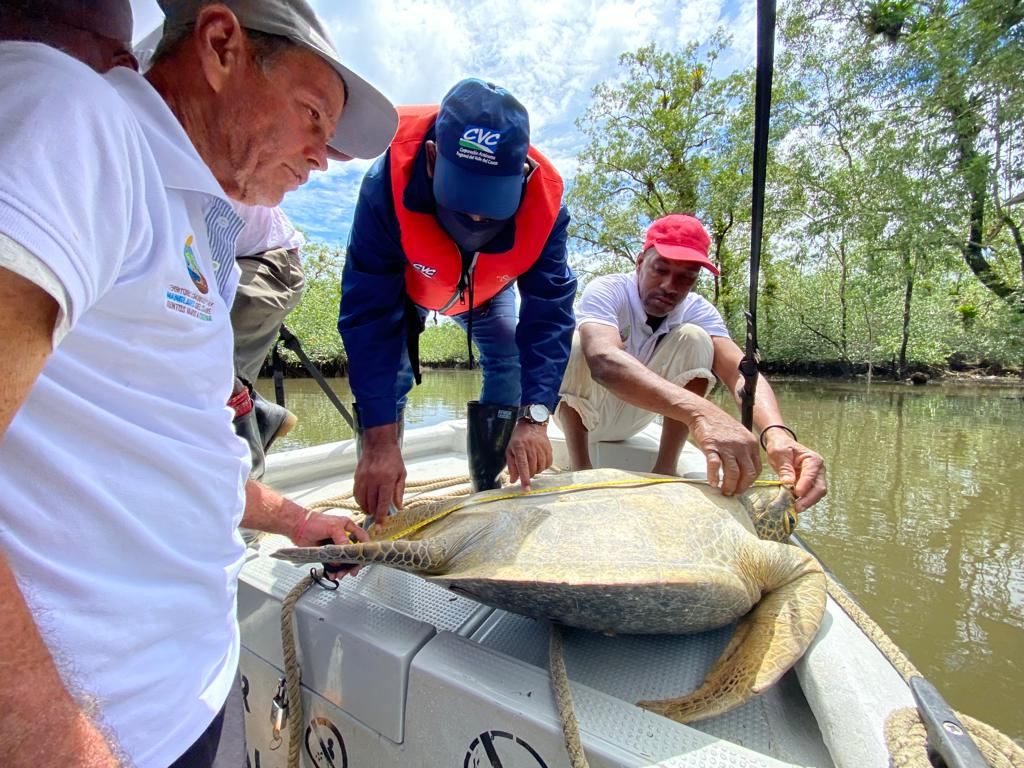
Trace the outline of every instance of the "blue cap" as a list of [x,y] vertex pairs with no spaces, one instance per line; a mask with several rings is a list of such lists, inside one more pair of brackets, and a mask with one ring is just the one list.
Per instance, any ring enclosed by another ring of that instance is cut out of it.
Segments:
[[520,203],[529,141],[529,118],[526,110],[506,89],[471,77],[457,83],[442,100],[436,122],[437,157],[434,170],[433,189],[437,203],[451,210],[493,219],[507,219],[513,216]]

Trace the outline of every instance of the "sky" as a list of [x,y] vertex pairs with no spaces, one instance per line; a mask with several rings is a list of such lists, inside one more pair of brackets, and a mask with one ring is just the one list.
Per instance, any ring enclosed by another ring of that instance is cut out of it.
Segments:
[[[490,0],[485,4],[438,0],[311,0],[345,64],[377,87],[396,104],[437,104],[452,85],[464,77],[479,77],[509,89],[530,112],[531,142],[554,163],[568,183],[576,173],[576,154],[586,143],[574,121],[586,111],[594,85],[619,77],[618,55],[654,42],[664,50],[678,50],[692,41],[703,43],[721,26],[733,36],[732,48],[718,62],[724,72],[753,65],[755,58],[755,2],[737,0]],[[360,182],[371,161],[331,162],[328,171],[313,174],[308,183],[285,197],[281,207],[313,240],[344,247]],[[161,15],[154,0],[134,0],[137,40],[160,23]]]

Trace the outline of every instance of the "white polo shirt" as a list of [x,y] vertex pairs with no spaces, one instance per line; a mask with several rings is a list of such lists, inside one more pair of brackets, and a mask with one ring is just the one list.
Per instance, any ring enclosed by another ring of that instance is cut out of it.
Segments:
[[234,238],[242,226],[170,109],[141,76],[119,67],[103,78],[66,55],[32,43],[1,43],[0,48],[0,234],[37,267],[14,271],[54,277],[60,289],[38,282],[65,303],[66,331],[0,444],[0,545],[70,691],[97,704],[100,718],[138,767],[165,768],[193,743],[221,707],[235,679],[239,650],[234,594],[244,551],[237,529],[243,508],[249,453],[231,429],[232,344],[229,310],[235,287]]
[[244,226],[238,237],[236,245],[236,255],[242,257],[260,254],[269,250],[280,249],[292,250],[299,249],[305,242],[305,238],[294,226],[282,209],[278,206],[247,205],[236,201],[231,201],[234,210],[244,222]]
[[587,285],[575,311],[577,328],[589,322],[605,325],[618,329],[626,351],[647,366],[654,354],[659,338],[681,325],[691,323],[703,328],[710,336],[729,337],[728,330],[721,315],[715,306],[705,298],[691,291],[677,307],[667,315],[656,331],[652,330],[647,321],[647,314],[640,299],[636,271],[626,274],[601,275]]

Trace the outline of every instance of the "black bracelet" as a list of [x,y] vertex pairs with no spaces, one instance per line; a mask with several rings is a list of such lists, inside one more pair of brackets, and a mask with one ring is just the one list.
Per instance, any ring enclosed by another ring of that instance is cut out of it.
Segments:
[[761,448],[767,451],[766,439],[765,436],[768,430],[775,428],[781,429],[789,433],[794,441],[798,441],[798,439],[794,432],[788,427],[782,424],[772,424],[765,427],[761,432],[759,440]]

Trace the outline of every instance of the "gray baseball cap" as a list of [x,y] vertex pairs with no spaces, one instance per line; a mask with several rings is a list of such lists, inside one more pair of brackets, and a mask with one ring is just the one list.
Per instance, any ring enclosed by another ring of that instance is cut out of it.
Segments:
[[[236,16],[244,28],[287,38],[313,52],[329,64],[344,80],[347,90],[347,101],[333,137],[327,144],[334,151],[331,157],[374,158],[386,150],[397,130],[398,116],[394,106],[383,94],[343,64],[316,14],[304,0],[221,0]],[[165,15],[164,35],[194,23],[201,8],[210,4],[209,0],[157,0]]]

